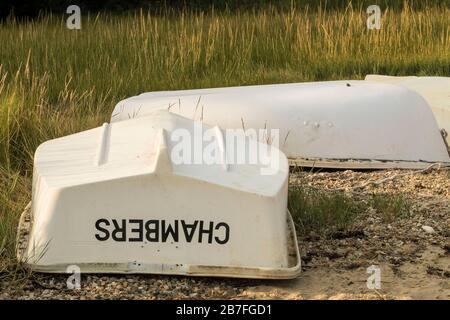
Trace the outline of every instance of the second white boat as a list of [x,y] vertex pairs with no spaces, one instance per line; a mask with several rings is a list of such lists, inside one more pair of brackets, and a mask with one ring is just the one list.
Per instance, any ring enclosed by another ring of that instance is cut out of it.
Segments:
[[331,81],[329,82],[298,83],[191,90],[153,92],[143,94],[123,100],[116,105],[111,118],[112,122],[146,116],[156,109],[167,109],[182,116],[229,129],[265,129],[278,131],[278,146],[294,163],[319,167],[350,168],[424,168],[435,162],[449,163],[450,159],[447,148],[438,125],[430,107],[424,98],[416,92],[402,86],[366,81]]

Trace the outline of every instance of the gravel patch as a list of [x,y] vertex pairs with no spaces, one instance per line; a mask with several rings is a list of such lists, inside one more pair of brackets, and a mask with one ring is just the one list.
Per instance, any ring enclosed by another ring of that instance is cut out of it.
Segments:
[[[403,193],[411,199],[412,204],[409,214],[388,223],[379,212],[372,208],[361,214],[350,229],[337,231],[328,236],[311,233],[298,235],[301,251],[303,272],[298,279],[289,281],[200,278],[148,275],[82,275],[80,290],[67,290],[65,275],[35,274],[20,287],[3,289],[0,293],[0,299],[196,299],[270,299],[274,298],[301,299],[307,298],[322,299],[349,299],[420,298],[449,299],[450,249],[450,170],[440,169],[422,173],[402,170],[358,171],[296,171],[291,174],[290,185],[303,184],[324,189],[337,189],[342,188],[348,192],[357,192],[356,196],[362,201],[368,201],[371,193]],[[365,286],[365,269],[371,265],[381,265],[387,278],[384,289],[376,292],[368,292]],[[370,181],[379,181],[402,173],[399,177],[380,184],[371,184],[359,189],[357,187]]]

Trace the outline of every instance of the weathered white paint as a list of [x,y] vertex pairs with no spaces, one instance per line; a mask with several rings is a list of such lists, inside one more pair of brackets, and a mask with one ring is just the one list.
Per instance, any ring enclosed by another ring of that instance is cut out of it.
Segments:
[[402,77],[398,77],[378,75],[367,75],[365,80],[371,81],[388,83],[400,85],[415,91],[424,97],[430,106],[438,124],[439,128],[444,129],[448,134],[446,138],[447,143],[450,147],[450,77],[418,77],[414,76]]
[[[287,220],[288,161],[284,154],[269,146],[270,154],[277,154],[278,170],[271,175],[261,175],[261,169],[273,164],[232,164],[225,167],[221,164],[205,165],[174,164],[169,156],[176,143],[170,138],[174,129],[184,129],[193,135],[194,121],[163,111],[157,111],[152,116],[115,123],[46,142],[39,146],[35,154],[31,215],[31,229],[26,243],[18,256],[37,270],[48,272],[64,272],[67,265],[79,265],[82,272],[112,272],[184,274],[260,278],[288,278],[297,276],[300,270],[298,248],[295,240],[297,263],[293,265],[288,260],[287,238],[296,236],[292,225],[288,233]],[[146,238],[144,229],[143,241],[130,241],[129,237],[140,238],[139,224],[128,219],[165,221],[173,225],[175,220],[191,223],[202,220],[207,228],[212,221],[215,229],[220,222],[229,225],[229,240],[223,244],[217,243],[226,239],[226,229],[223,225],[214,231],[212,244],[207,233],[200,238],[198,225],[192,242],[187,241],[180,224],[178,242],[171,236],[163,243],[160,233],[157,243]],[[126,219],[127,229],[126,241],[115,241],[110,237],[100,242],[94,235],[105,236],[95,227],[98,219],[106,219],[111,222],[107,229],[112,230],[112,219]],[[261,144],[242,135],[247,144]],[[214,128],[216,136],[226,138],[218,128]],[[225,142],[219,147],[224,153]],[[19,228],[25,227],[23,218]]]
[[126,99],[117,104],[112,114],[111,121],[113,122],[146,116],[154,110],[165,109],[192,119],[202,119],[206,124],[217,125],[223,128],[280,129],[280,149],[291,159],[318,166],[322,163],[327,163],[327,167],[346,167],[349,160],[353,166],[362,163],[362,167],[378,168],[395,167],[409,168],[426,167],[432,162],[449,162],[450,158],[435,119],[426,101],[417,93],[401,86],[365,81],[334,81],[330,82],[300,83],[174,91],[150,92]]

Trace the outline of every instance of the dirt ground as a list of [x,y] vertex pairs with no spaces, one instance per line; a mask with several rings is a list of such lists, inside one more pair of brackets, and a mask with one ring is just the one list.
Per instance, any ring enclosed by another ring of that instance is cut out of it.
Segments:
[[[371,193],[404,193],[413,200],[409,215],[395,218],[392,222],[388,222],[375,210],[370,209],[359,217],[350,230],[335,233],[327,237],[312,233],[298,236],[302,259],[302,273],[297,279],[278,281],[176,277],[147,275],[143,276],[122,276],[82,275],[80,290],[70,290],[66,288],[66,275],[35,275],[23,287],[11,288],[0,293],[0,299],[283,299],[450,299],[450,170],[441,169],[423,173],[408,171],[374,171],[296,172],[291,174],[291,186],[302,182],[319,188],[357,190],[363,199]],[[380,287],[369,289],[366,282],[371,275],[367,270],[371,265],[380,270]],[[380,181],[384,183],[366,185],[358,190],[353,188],[371,181]]]
[[[441,170],[428,173],[405,175],[374,186],[368,186],[361,190],[362,194],[400,192],[410,195],[412,199],[412,207],[409,215],[388,223],[383,220],[379,213],[370,210],[362,216],[351,230],[327,239],[311,235],[299,239],[302,255],[303,273],[297,280],[259,285],[247,288],[242,294],[251,297],[268,297],[294,299],[450,299],[450,171]],[[305,173],[292,174],[291,183],[295,184],[300,180],[306,180],[309,185],[327,188],[349,188],[364,184],[368,181],[379,181],[383,179],[405,174],[403,171],[393,171],[361,172],[343,171],[345,172]],[[367,285],[369,274],[367,268],[373,265],[380,268],[381,289],[369,289]]]

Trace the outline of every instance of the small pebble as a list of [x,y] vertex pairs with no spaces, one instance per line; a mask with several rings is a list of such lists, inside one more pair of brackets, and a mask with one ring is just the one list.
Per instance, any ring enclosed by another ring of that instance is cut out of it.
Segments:
[[435,233],[434,229],[430,226],[428,226],[424,225],[423,227],[422,225],[422,231],[423,229],[426,233],[431,234]]

